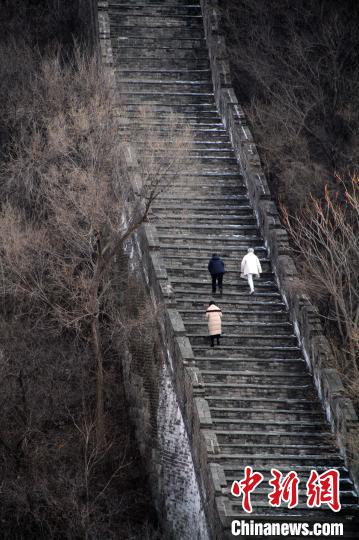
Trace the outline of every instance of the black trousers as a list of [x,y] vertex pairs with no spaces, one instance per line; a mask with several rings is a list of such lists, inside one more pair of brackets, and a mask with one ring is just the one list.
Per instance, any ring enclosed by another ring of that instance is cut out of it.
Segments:
[[211,345],[211,347],[214,347],[214,343],[215,337],[217,341],[217,345],[220,345],[220,340],[219,342],[220,334],[217,335],[210,335]]
[[215,293],[216,291],[216,287],[218,281],[218,287],[220,291],[222,290],[223,278],[224,273],[218,273],[214,274],[211,274],[212,278],[212,292]]

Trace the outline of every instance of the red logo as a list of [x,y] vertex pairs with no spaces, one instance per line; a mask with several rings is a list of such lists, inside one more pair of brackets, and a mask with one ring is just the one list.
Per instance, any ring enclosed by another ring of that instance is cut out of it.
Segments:
[[258,472],[254,472],[250,466],[245,466],[245,474],[244,478],[240,482],[234,481],[232,485],[231,492],[235,497],[239,497],[241,494],[243,495],[242,504],[243,509],[248,513],[252,513],[252,507],[251,502],[250,495],[264,478],[262,474]]
[[[319,474],[313,469],[306,484],[307,506],[310,508],[321,507],[322,504],[327,504],[333,511],[337,512],[341,509],[339,485],[340,475],[338,470],[332,469]],[[289,471],[284,478],[279,470],[272,468],[271,471],[272,476],[268,483],[273,489],[268,495],[268,501],[270,506],[275,507],[280,507],[282,503],[286,503],[289,510],[298,505],[298,488],[300,481],[296,471]],[[252,467],[246,466],[244,470],[244,477],[241,481],[234,480],[231,487],[231,493],[234,497],[238,497],[242,496],[242,508],[248,513],[252,513],[251,495],[259,484],[264,480],[263,474],[253,471]]]
[[319,475],[315,470],[312,470],[309,478],[307,482],[307,506],[311,508],[315,507],[319,507],[323,504],[327,504],[333,511],[337,512],[342,508],[339,499],[339,470],[331,469]]
[[282,501],[288,504],[288,509],[293,508],[298,505],[298,491],[299,479],[297,473],[294,471],[290,471],[283,480],[283,474],[275,468],[271,469],[272,479],[268,482],[274,489],[268,496],[269,504],[275,507],[279,507]]

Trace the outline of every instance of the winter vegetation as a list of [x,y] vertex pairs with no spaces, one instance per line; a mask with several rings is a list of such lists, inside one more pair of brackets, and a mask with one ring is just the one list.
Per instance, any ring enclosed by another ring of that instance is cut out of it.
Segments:
[[[1,469],[0,498],[1,538],[13,540],[122,538],[152,540],[163,537],[158,524],[145,469],[130,420],[120,363],[129,350],[142,354],[144,335],[156,343],[156,320],[140,274],[129,260],[125,245],[147,219],[153,201],[167,188],[168,178],[184,163],[192,135],[174,115],[165,139],[157,136],[145,118],[152,113],[143,108],[143,129],[136,131],[114,94],[113,84],[95,57],[88,55],[78,1],[39,0],[35,1],[4,0],[0,20],[0,401],[0,465]],[[319,308],[338,363],[352,397],[359,399],[359,296],[358,279],[359,265],[358,94],[359,69],[355,56],[359,46],[357,2],[279,0],[270,3],[259,0],[223,0],[223,6],[238,97],[247,112],[274,195],[282,210],[283,222],[289,230],[302,274],[301,288],[309,293]]]
[[[19,2],[20,14],[8,9],[9,19],[3,20],[4,38],[0,45],[1,116],[0,209],[1,297],[0,318],[0,389],[2,412],[0,423],[0,456],[2,473],[0,495],[2,538],[159,538],[145,470],[131,427],[122,379],[121,359],[135,344],[139,349],[142,335],[156,336],[155,322],[145,316],[150,302],[138,272],[130,266],[125,251],[126,242],[146,219],[152,202],[166,187],[167,171],[174,172],[188,150],[189,134],[179,128],[173,117],[173,132],[166,141],[159,140],[149,129],[143,133],[138,163],[142,181],[138,186],[134,168],[126,165],[130,142],[133,154],[134,137],[121,131],[126,115],[115,99],[111,83],[96,59],[88,56],[84,48],[61,32],[71,19],[81,41],[81,20],[76,26],[76,10],[69,7],[50,16],[45,2],[40,12]],[[13,28],[22,29],[24,40],[14,39]],[[36,26],[42,23],[41,33],[36,35]]]
[[352,397],[359,406],[359,365],[358,334],[359,312],[359,269],[358,250],[359,212],[358,201],[359,67],[356,57],[359,41],[357,30],[359,12],[357,3],[349,0],[343,2],[302,0],[295,2],[284,0],[268,3],[261,0],[226,0],[222,3],[235,88],[240,102],[244,107],[251,125],[273,196],[282,210],[284,223],[287,227],[292,239],[302,277],[301,288],[308,293],[319,308],[327,335],[332,344],[337,362]]

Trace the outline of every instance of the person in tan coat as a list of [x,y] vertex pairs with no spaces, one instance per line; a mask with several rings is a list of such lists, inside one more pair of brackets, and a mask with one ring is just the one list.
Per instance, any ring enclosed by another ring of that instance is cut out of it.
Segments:
[[211,342],[211,347],[214,347],[214,341],[216,337],[217,345],[220,345],[221,327],[222,312],[220,308],[215,305],[213,301],[209,302],[209,306],[206,311],[206,317],[208,321],[208,329]]

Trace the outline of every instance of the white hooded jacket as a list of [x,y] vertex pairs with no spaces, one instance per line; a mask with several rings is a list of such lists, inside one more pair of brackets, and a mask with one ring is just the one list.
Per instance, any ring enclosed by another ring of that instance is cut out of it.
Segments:
[[262,274],[262,270],[260,262],[257,256],[252,252],[250,252],[245,255],[242,260],[241,265],[241,277],[245,278],[248,274],[252,274],[258,277],[261,272]]

